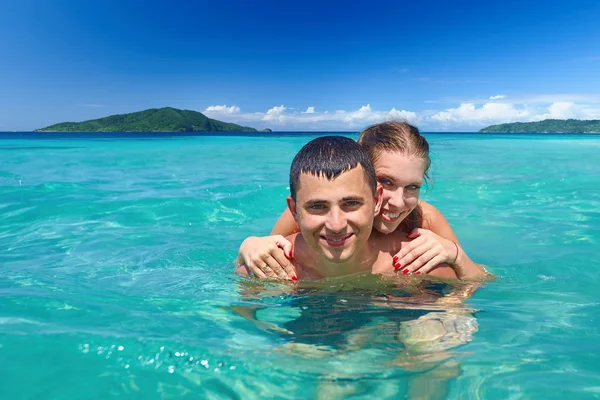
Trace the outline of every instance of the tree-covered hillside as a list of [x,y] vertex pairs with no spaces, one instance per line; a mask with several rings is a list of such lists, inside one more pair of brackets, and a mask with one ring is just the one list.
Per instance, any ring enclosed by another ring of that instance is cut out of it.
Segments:
[[490,133],[600,133],[600,120],[582,120],[570,119],[566,120],[552,119],[547,119],[542,121],[523,123],[521,122],[492,125],[480,130],[479,132]]
[[150,109],[134,113],[114,115],[98,119],[79,122],[65,122],[56,124],[36,130],[43,132],[258,132],[257,129],[224,122],[209,118],[199,112],[188,110],[181,110],[169,107],[157,109]]

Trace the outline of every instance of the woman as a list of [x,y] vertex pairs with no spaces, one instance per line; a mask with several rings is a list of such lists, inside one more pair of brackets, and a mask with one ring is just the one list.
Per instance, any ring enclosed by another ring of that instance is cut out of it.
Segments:
[[[380,213],[375,219],[373,227],[381,233],[388,234],[398,229],[407,233],[410,240],[393,259],[395,270],[403,274],[426,274],[442,262],[452,266],[460,279],[476,279],[485,277],[487,273],[481,266],[472,262],[461,247],[455,234],[444,216],[432,205],[419,199],[420,191],[431,163],[428,142],[416,127],[404,122],[387,122],[374,125],[366,129],[361,133],[358,141],[370,155],[374,165],[378,182],[383,188],[383,202]],[[300,231],[291,214],[287,208],[275,225],[269,237],[249,237],[240,245],[238,262],[245,263],[252,273],[261,278],[297,279],[294,269],[288,259],[292,258],[292,244],[284,237]]]

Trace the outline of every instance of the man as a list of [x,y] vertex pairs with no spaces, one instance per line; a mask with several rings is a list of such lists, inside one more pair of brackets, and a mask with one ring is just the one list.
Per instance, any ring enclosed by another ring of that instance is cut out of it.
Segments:
[[[316,138],[306,144],[294,158],[290,172],[290,195],[287,199],[288,207],[300,228],[300,232],[286,237],[294,246],[294,256],[292,260],[299,278],[305,280],[316,280],[327,277],[341,276],[370,271],[380,274],[394,274],[392,258],[400,249],[401,242],[408,239],[402,231],[384,235],[372,230],[374,217],[379,213],[382,200],[382,188],[377,186],[374,168],[368,155],[360,145],[349,138],[338,136]],[[456,274],[450,266],[442,264],[428,274],[446,278],[456,278]],[[235,269],[239,274],[250,274],[244,264]]]

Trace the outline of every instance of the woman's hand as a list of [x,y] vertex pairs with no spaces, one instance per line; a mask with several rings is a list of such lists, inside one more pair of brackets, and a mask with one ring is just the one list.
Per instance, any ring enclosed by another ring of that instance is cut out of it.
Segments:
[[297,275],[294,267],[290,261],[292,257],[292,243],[280,235],[263,237],[248,237],[241,245],[239,251],[237,260],[238,264],[245,264],[254,275],[262,279],[286,279],[297,280]]
[[418,274],[427,274],[440,264],[445,263],[451,265],[455,262],[458,255],[458,246],[452,241],[443,238],[427,229],[417,228],[410,232],[408,237],[412,241],[403,243],[402,248],[395,256],[393,260],[395,270],[407,274],[413,273]]

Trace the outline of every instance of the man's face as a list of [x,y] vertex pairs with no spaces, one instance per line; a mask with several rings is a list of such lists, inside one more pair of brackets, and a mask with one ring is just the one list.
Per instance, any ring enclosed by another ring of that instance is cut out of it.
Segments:
[[379,212],[381,204],[380,187],[375,198],[369,186],[362,167],[358,166],[330,181],[323,177],[318,177],[306,174],[300,174],[295,203],[292,198],[288,196],[288,206],[299,225],[304,239],[317,255],[330,262],[341,263],[351,261],[357,250],[363,248],[367,242],[372,230],[374,218]]

